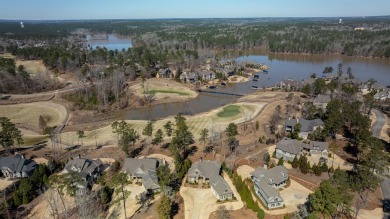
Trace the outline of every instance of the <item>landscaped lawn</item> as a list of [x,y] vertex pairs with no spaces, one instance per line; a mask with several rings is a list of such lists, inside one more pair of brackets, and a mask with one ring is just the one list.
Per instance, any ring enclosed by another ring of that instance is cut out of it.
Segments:
[[233,117],[239,114],[240,112],[241,106],[234,105],[231,105],[224,107],[222,111],[217,114],[218,117],[226,118],[227,117]]
[[158,93],[166,93],[177,94],[181,96],[189,96],[189,93],[185,92],[170,90],[151,90],[144,93],[149,94],[150,94],[154,95]]

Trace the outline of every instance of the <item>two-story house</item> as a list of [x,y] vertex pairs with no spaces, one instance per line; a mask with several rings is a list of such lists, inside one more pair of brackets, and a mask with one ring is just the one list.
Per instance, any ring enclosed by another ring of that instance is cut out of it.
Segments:
[[279,189],[284,188],[288,180],[288,170],[283,166],[278,166],[268,170],[264,168],[258,168],[250,174],[251,178],[254,183],[254,187],[256,194],[263,202],[269,209],[280,208],[284,206],[284,201],[280,194]]
[[151,158],[144,158],[140,159],[134,158],[126,158],[124,163],[123,166],[122,171],[128,174],[129,174],[130,178],[135,181],[137,182],[141,182],[143,187],[147,190],[146,191],[154,193],[155,192],[159,192],[160,190],[160,185],[158,184],[158,180],[156,172],[156,170],[159,165],[162,161],[157,160],[159,159]]
[[188,172],[187,177],[188,182],[193,183],[197,183],[201,182],[205,183],[209,183],[212,192],[218,200],[231,200],[233,197],[233,193],[231,189],[223,177],[220,176],[221,168],[221,163],[217,160],[213,161],[205,160],[200,160],[194,163],[193,163],[191,167]]
[[23,155],[18,154],[13,157],[1,157],[0,160],[0,167],[3,174],[6,178],[14,179],[15,178],[23,178],[31,176],[36,168],[37,168],[37,164],[32,160],[25,159]]
[[317,128],[322,127],[323,127],[324,123],[321,119],[305,120],[307,119],[301,118],[299,119],[289,119],[285,121],[285,131],[287,132],[291,132],[295,129],[294,128],[296,124],[297,126],[298,122],[301,126],[299,136],[300,137],[304,139],[307,139],[308,135],[309,134],[316,130]]
[[67,174],[65,173],[77,172],[82,180],[83,181],[75,185],[79,188],[76,192],[80,194],[84,194],[87,190],[91,188],[93,184],[100,175],[102,171],[102,161],[99,159],[94,159],[96,160],[85,158],[81,158],[80,155],[79,156],[74,158],[67,163],[62,173]]

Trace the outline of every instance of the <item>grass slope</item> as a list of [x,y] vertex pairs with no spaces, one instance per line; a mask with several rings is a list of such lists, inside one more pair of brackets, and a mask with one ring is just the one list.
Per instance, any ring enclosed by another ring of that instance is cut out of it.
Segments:
[[64,106],[58,104],[46,102],[36,102],[38,103],[21,104],[0,106],[0,117],[6,117],[10,119],[14,123],[21,123],[31,125],[39,128],[39,116],[42,115],[46,122],[48,126],[55,126],[61,124],[66,118],[67,112]]

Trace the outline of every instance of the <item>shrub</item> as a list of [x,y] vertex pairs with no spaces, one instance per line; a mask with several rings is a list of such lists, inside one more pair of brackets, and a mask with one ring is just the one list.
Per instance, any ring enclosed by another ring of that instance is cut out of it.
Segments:
[[261,208],[260,211],[257,212],[257,218],[259,219],[263,219],[265,217],[265,213]]

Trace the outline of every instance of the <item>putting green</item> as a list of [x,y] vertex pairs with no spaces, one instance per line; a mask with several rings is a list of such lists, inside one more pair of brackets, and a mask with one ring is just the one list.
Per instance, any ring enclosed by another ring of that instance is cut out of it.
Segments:
[[222,118],[233,117],[239,114],[240,112],[241,106],[233,105],[229,105],[225,107],[224,107],[221,112],[218,113],[217,116]]
[[177,91],[173,90],[151,90],[144,93],[148,94],[155,95],[159,93],[166,94],[177,94],[181,96],[189,96],[190,94],[186,92]]

